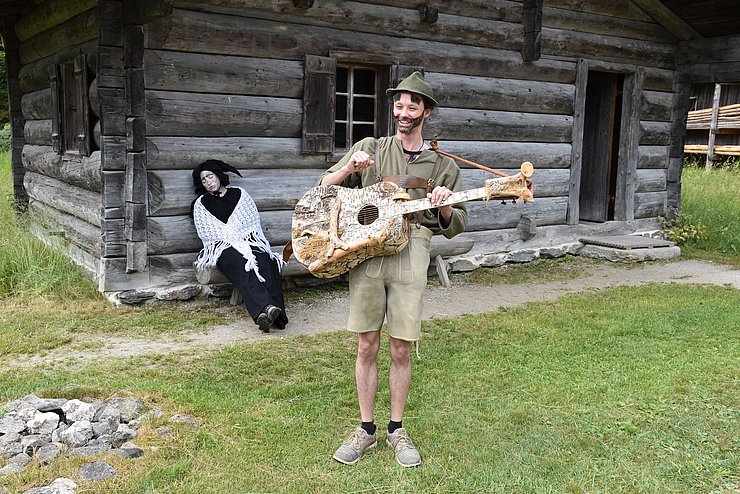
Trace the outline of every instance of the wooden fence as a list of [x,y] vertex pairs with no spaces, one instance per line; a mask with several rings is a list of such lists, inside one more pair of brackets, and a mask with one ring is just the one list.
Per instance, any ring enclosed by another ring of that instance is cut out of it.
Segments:
[[706,154],[706,168],[710,170],[720,155],[740,156],[740,145],[715,145],[717,134],[733,134],[740,135],[740,104],[732,104],[724,106],[719,106],[722,85],[717,83],[715,87],[712,107],[688,112],[686,131],[707,131],[707,144],[685,144],[684,153],[693,153]]

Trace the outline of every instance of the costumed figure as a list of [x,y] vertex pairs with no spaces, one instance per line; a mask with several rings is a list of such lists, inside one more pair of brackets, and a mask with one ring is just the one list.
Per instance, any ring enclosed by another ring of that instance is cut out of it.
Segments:
[[278,255],[273,253],[261,227],[259,213],[253,200],[243,188],[230,186],[227,172],[234,173],[241,177],[239,171],[230,165],[218,160],[206,160],[193,170],[193,182],[197,198],[192,205],[192,215],[197,232],[204,245],[195,263],[196,270],[207,270],[217,266],[225,276],[241,293],[246,308],[254,321],[263,332],[269,332],[271,328],[284,329],[288,321],[286,314],[280,273],[284,263]]
[[382,181],[391,181],[404,188],[411,199],[429,198],[436,207],[416,216],[411,222],[409,245],[396,254],[371,258],[349,270],[350,305],[347,329],[357,334],[358,342],[355,375],[361,423],[335,452],[333,459],[346,464],[355,464],[367,449],[376,446],[374,406],[378,382],[377,357],[380,345],[380,330],[385,320],[390,342],[390,419],[387,430],[387,443],[394,452],[398,463],[406,467],[420,465],[421,456],[402,424],[402,420],[411,380],[411,347],[420,338],[422,301],[427,282],[430,243],[433,233],[440,233],[449,239],[465,230],[468,215],[464,204],[442,205],[454,192],[464,190],[460,171],[453,159],[435,153],[422,135],[423,124],[437,105],[431,87],[417,71],[386,92],[392,102],[396,128],[395,135],[378,139],[366,138],[354,144],[341,160],[321,177],[320,184],[364,188]]

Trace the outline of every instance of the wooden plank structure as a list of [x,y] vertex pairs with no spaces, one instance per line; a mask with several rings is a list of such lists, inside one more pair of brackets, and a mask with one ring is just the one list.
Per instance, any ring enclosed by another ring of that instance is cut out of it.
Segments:
[[[535,202],[513,205],[470,203],[468,231],[452,241],[434,238],[430,256],[437,261],[464,253],[485,255],[561,245],[589,235],[630,233],[659,228],[658,217],[679,210],[680,177],[690,106],[691,88],[697,84],[725,84],[740,81],[740,17],[736,0],[715,0],[712,23],[691,0],[461,0],[453,3],[440,0],[78,0],[0,0],[1,29],[5,47],[13,134],[12,159],[16,202],[28,204],[36,233],[60,244],[97,279],[101,292],[131,294],[136,301],[172,290],[193,295],[201,289],[191,265],[201,246],[188,213],[194,197],[190,170],[205,158],[223,159],[240,169],[245,178],[233,180],[255,197],[267,238],[276,250],[289,240],[293,205],[345,151],[350,134],[338,122],[365,120],[344,110],[357,107],[370,114],[370,133],[381,137],[394,129],[384,91],[415,70],[423,71],[440,103],[425,129],[427,139],[436,137],[442,150],[514,174],[524,160],[534,162]],[[482,184],[488,176],[482,171],[462,164],[466,187]],[[293,261],[283,273],[286,281],[298,284],[307,271]],[[349,78],[371,73],[370,90],[347,85]],[[717,123],[723,129],[725,110],[717,109]],[[712,152],[721,152],[724,143],[718,138]]]
[[706,131],[706,144],[687,143],[684,147],[684,152],[706,154],[706,169],[710,171],[719,155],[740,156],[740,102],[721,106],[723,87],[727,88],[724,93],[730,93],[730,101],[740,101],[740,84],[726,85],[715,83],[711,107],[697,110],[693,110],[688,113],[687,124],[688,135],[701,133],[691,131]]

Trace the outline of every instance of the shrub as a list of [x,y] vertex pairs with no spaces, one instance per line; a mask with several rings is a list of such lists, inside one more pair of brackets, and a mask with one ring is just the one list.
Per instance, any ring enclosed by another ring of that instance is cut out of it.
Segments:
[[708,237],[709,231],[707,227],[699,221],[690,217],[689,215],[683,214],[673,220],[669,220],[663,217],[659,217],[663,228],[663,236],[668,240],[675,242],[679,245],[683,245],[691,241],[696,241],[704,239]]
[[0,131],[0,152],[9,150],[11,143],[11,129],[10,124],[11,123],[7,122]]

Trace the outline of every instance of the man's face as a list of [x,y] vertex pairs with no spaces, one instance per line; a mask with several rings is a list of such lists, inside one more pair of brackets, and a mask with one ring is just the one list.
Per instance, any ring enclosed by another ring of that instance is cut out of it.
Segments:
[[418,102],[413,102],[411,93],[401,92],[399,98],[394,101],[394,118],[396,122],[397,129],[400,133],[409,134],[414,128],[419,127],[428,116],[431,110],[426,109],[423,101],[420,97]]
[[201,182],[208,193],[213,194],[217,192],[221,188],[221,183],[218,177],[212,171],[206,170],[200,173]]

